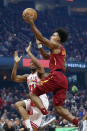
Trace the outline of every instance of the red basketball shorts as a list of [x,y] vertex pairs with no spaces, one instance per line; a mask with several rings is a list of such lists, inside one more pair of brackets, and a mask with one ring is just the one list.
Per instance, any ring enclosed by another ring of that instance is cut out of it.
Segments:
[[37,95],[38,96],[39,96],[46,93],[53,92],[53,102],[54,106],[62,106],[64,103],[66,98],[66,94],[68,86],[68,82],[67,78],[63,73],[58,71],[54,71],[54,72],[49,74],[48,77],[46,77],[40,81],[39,85],[36,86],[36,88],[34,88],[33,93]]

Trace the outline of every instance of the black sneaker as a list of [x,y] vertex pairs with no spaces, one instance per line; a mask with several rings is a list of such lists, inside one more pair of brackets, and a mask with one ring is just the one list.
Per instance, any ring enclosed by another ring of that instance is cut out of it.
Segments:
[[45,123],[41,124],[41,125],[38,129],[38,131],[39,131],[47,127],[48,125],[56,120],[56,117],[51,117],[53,118],[50,118],[43,122]]
[[82,131],[83,129],[83,121],[81,121],[83,120],[79,121],[78,127],[78,131]]

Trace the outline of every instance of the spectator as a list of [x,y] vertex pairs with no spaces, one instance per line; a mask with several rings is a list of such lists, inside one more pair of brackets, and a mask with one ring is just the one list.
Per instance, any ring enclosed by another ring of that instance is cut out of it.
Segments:
[[7,129],[6,127],[5,131],[15,131],[15,127],[14,129],[13,124],[12,122],[14,121],[10,120],[9,121],[7,125]]

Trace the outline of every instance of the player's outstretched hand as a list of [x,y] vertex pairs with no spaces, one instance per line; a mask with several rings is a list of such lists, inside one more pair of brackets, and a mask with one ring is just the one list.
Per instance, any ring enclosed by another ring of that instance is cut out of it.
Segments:
[[33,18],[34,17],[29,15],[29,14],[25,14],[27,15],[24,15],[23,19],[25,20],[23,21],[26,21],[30,24],[34,23]]
[[30,40],[29,45],[26,49],[27,54],[28,53],[31,52],[31,47],[32,45]]
[[17,63],[19,63],[20,59],[21,61],[22,56],[18,57],[18,53],[19,52],[15,51],[14,56],[14,61]]

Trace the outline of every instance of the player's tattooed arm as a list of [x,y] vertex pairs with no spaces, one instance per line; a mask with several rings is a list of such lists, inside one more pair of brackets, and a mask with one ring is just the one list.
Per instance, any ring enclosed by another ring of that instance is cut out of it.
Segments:
[[50,55],[49,53],[45,52],[45,51],[41,46],[40,48],[41,42],[40,41],[36,39],[36,42],[41,54],[42,55],[44,59],[49,59]]
[[11,79],[16,82],[23,82],[27,81],[28,74],[22,75],[17,75],[17,70],[19,61],[20,61],[22,56],[18,57],[18,53],[19,52],[15,51],[14,56],[14,63],[15,61],[14,65],[11,76]]
[[32,54],[31,49],[31,42],[29,42],[29,45],[26,49],[26,51],[30,57],[32,61],[35,65],[37,68],[38,72],[42,73],[43,75],[44,73],[44,69],[40,64],[35,56]]
[[36,26],[35,25],[32,18],[28,15],[26,16],[24,16],[28,18],[29,17],[28,21],[34,34],[36,38],[37,39],[42,42],[42,44],[46,45],[47,47],[53,50],[54,49],[58,49],[56,48],[60,49],[60,44],[56,43],[57,42],[52,42],[43,36]]
[[33,32],[35,36],[38,40],[42,42],[42,44],[46,45],[47,47],[53,50],[54,49],[60,48],[60,44],[56,43],[57,42],[52,42],[43,36],[37,28],[33,22],[31,23],[33,24],[30,24]]

